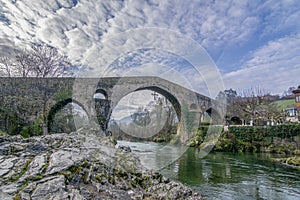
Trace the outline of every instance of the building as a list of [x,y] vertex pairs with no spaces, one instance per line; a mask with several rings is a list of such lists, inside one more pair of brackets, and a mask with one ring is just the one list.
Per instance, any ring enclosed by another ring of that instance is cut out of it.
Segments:
[[296,114],[298,117],[298,122],[300,122],[300,84],[297,89],[293,91],[294,95],[295,95],[296,107]]
[[286,108],[285,111],[285,121],[290,122],[298,122],[298,118],[297,109],[296,107],[291,107],[293,108]]

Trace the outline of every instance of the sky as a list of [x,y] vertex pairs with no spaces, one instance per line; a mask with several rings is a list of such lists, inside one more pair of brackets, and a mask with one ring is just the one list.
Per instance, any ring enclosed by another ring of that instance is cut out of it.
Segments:
[[291,86],[297,87],[300,83],[300,5],[298,0],[186,0],[154,0],[142,1],[92,0],[0,0],[0,56],[10,56],[14,49],[25,48],[32,43],[45,43],[55,47],[63,54],[67,55],[73,63],[85,71],[89,71],[97,76],[130,75],[147,75],[160,76],[202,93],[215,96],[219,90],[231,88],[238,91],[249,88],[258,86],[274,94],[281,94]]

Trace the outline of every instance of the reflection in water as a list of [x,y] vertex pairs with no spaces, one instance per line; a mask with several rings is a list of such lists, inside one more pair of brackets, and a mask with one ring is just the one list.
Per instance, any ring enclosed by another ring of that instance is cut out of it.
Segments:
[[200,192],[208,197],[208,199],[300,199],[300,174],[298,170],[288,168],[266,161],[263,154],[242,154],[220,153],[212,153],[203,159],[199,159],[197,155],[198,151],[194,148],[190,148],[186,152],[178,161],[179,167],[179,171],[175,172],[172,165],[162,171],[163,174],[172,178],[176,179],[193,187]]
[[[161,170],[164,175],[182,182],[192,187],[208,197],[208,199],[300,199],[300,174],[299,170],[293,169],[266,161],[266,154],[243,154],[221,153],[210,153],[207,157],[200,159],[198,149],[190,148],[183,154],[179,160]],[[150,143],[143,143],[125,142],[124,145],[131,146],[133,152],[139,155],[144,165],[152,169],[159,169],[164,165],[168,163],[175,157],[172,154],[176,155],[183,150],[176,150],[177,147],[168,147],[163,149],[164,144]]]

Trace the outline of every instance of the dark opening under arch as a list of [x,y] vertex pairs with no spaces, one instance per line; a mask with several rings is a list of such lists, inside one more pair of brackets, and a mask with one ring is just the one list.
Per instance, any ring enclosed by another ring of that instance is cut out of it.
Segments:
[[[97,89],[94,94],[93,98],[96,99],[107,99],[108,98],[107,93],[104,89]],[[102,96],[105,98],[100,97]]]
[[50,129],[53,122],[55,116],[57,112],[58,112],[62,109],[68,104],[70,103],[74,103],[81,107],[85,112],[86,113],[88,118],[89,118],[88,113],[85,109],[83,105],[77,101],[70,98],[57,102],[54,106],[52,106],[47,116],[47,126],[49,134],[51,130],[52,129]]
[[230,119],[230,120],[233,125],[242,125],[242,121],[239,117],[235,116]]
[[212,108],[210,108],[206,110],[206,114],[207,112],[208,114],[209,115],[211,119],[211,123],[214,124],[223,124],[223,119],[221,115],[220,116],[219,112]]

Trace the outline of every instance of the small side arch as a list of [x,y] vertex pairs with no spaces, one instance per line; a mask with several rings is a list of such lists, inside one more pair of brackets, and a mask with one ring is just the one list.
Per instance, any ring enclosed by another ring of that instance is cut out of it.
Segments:
[[207,112],[210,117],[211,123],[216,125],[218,124],[222,124],[224,123],[223,118],[218,111],[214,109],[211,106],[210,108],[206,110],[206,114]]
[[93,98],[96,99],[103,99],[107,100],[108,96],[106,91],[103,89],[97,89],[94,94]]
[[190,110],[197,110],[197,105],[194,103],[193,102],[190,106]]
[[70,103],[74,103],[81,107],[84,110],[88,117],[88,119],[90,119],[90,115],[89,117],[88,113],[83,105],[79,102],[73,99],[69,98],[66,99],[58,102],[53,106],[52,106],[47,116],[47,124],[48,132],[50,132],[50,128],[52,124],[56,113],[61,110],[65,106]]
[[242,125],[242,121],[239,117],[235,116],[233,116],[230,120],[233,126],[234,125]]

